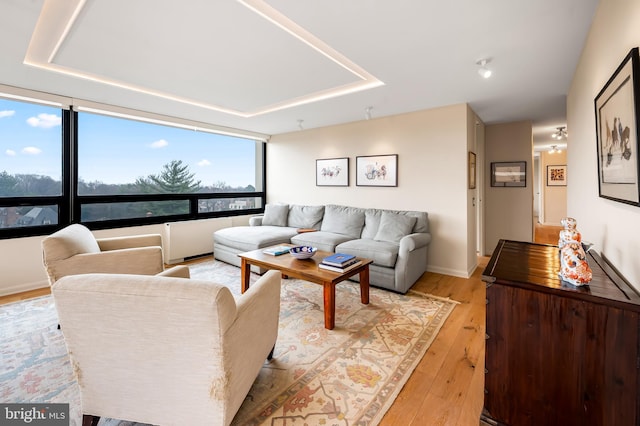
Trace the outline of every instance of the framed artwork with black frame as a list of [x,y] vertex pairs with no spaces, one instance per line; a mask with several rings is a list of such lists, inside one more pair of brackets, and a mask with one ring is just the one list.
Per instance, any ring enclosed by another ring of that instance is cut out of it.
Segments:
[[600,197],[640,207],[640,187],[639,183],[640,167],[638,152],[640,148],[640,137],[638,119],[638,112],[640,108],[639,87],[640,89],[639,52],[637,46],[629,52],[594,100],[595,105],[596,121],[599,194]]
[[316,159],[316,186],[349,186],[349,158],[334,158],[330,159]]
[[547,165],[547,186],[567,186],[567,165]]
[[398,154],[393,154],[389,155],[367,156],[356,156],[356,186],[383,186],[394,187],[398,186]]
[[491,187],[526,187],[526,161],[518,161],[514,162],[491,162]]

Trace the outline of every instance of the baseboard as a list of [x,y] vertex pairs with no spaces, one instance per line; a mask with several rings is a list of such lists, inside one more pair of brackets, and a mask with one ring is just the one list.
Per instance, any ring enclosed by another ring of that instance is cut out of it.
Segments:
[[[470,274],[469,274],[465,271],[446,268],[436,267],[432,266],[428,266],[427,268],[427,272],[437,273],[451,276],[463,278],[467,279],[472,275]],[[475,268],[474,266],[474,270],[475,272]]]
[[6,296],[24,292],[48,287],[50,285],[46,279],[42,281],[33,282],[27,283],[22,283],[7,287],[0,288],[0,296]]

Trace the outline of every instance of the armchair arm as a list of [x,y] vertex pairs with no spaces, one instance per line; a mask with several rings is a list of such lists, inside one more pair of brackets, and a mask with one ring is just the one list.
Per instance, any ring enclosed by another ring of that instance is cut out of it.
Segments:
[[174,277],[179,278],[185,278],[190,279],[190,270],[188,266],[184,265],[179,265],[167,269],[155,275],[157,276]]
[[158,246],[153,247],[142,247],[108,251],[97,253],[87,253],[79,254],[63,260],[48,263],[46,266],[49,275],[52,279],[52,283],[64,276],[91,273],[114,273],[123,274],[154,275],[163,271],[164,267],[162,253],[162,249]]
[[101,251],[108,251],[121,249],[145,247],[157,246],[162,247],[162,238],[160,234],[146,234],[144,235],[140,235],[116,237],[102,238],[96,240]]
[[225,331],[224,364],[228,366],[227,376],[233,378],[232,388],[227,394],[230,398],[228,402],[229,407],[239,407],[258,374],[259,371],[276,342],[280,310],[280,299],[281,273],[277,271],[268,271],[240,297],[236,299],[236,318],[233,324]]

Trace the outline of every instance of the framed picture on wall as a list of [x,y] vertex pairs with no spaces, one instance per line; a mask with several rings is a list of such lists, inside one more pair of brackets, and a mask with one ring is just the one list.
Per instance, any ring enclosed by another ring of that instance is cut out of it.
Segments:
[[634,48],[627,55],[595,99],[598,165],[599,185],[599,197],[633,205],[640,206],[639,161],[638,155],[640,135],[638,121],[638,115],[640,107],[640,77],[638,48]]
[[316,159],[316,186],[349,186],[349,158],[333,158],[331,159]]
[[567,165],[547,165],[547,186],[567,186]]
[[491,162],[491,187],[526,187],[526,161],[519,161],[515,162]]
[[384,186],[397,187],[397,174],[398,154],[391,155],[367,156],[360,156],[356,157],[356,186]]

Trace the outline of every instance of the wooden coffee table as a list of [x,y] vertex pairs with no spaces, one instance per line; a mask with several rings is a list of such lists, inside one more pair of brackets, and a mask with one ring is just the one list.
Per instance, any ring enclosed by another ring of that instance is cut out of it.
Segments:
[[369,264],[373,263],[371,259],[357,258],[363,262],[360,266],[343,273],[320,269],[318,265],[322,259],[334,253],[318,250],[312,258],[301,260],[295,258],[289,253],[278,256],[263,254],[264,248],[238,254],[241,259],[242,294],[249,288],[250,276],[250,264],[266,269],[281,271],[281,275],[300,279],[322,285],[324,294],[324,312],[325,328],[331,330],[335,325],[335,285],[359,273],[360,283],[361,303],[369,304]]

